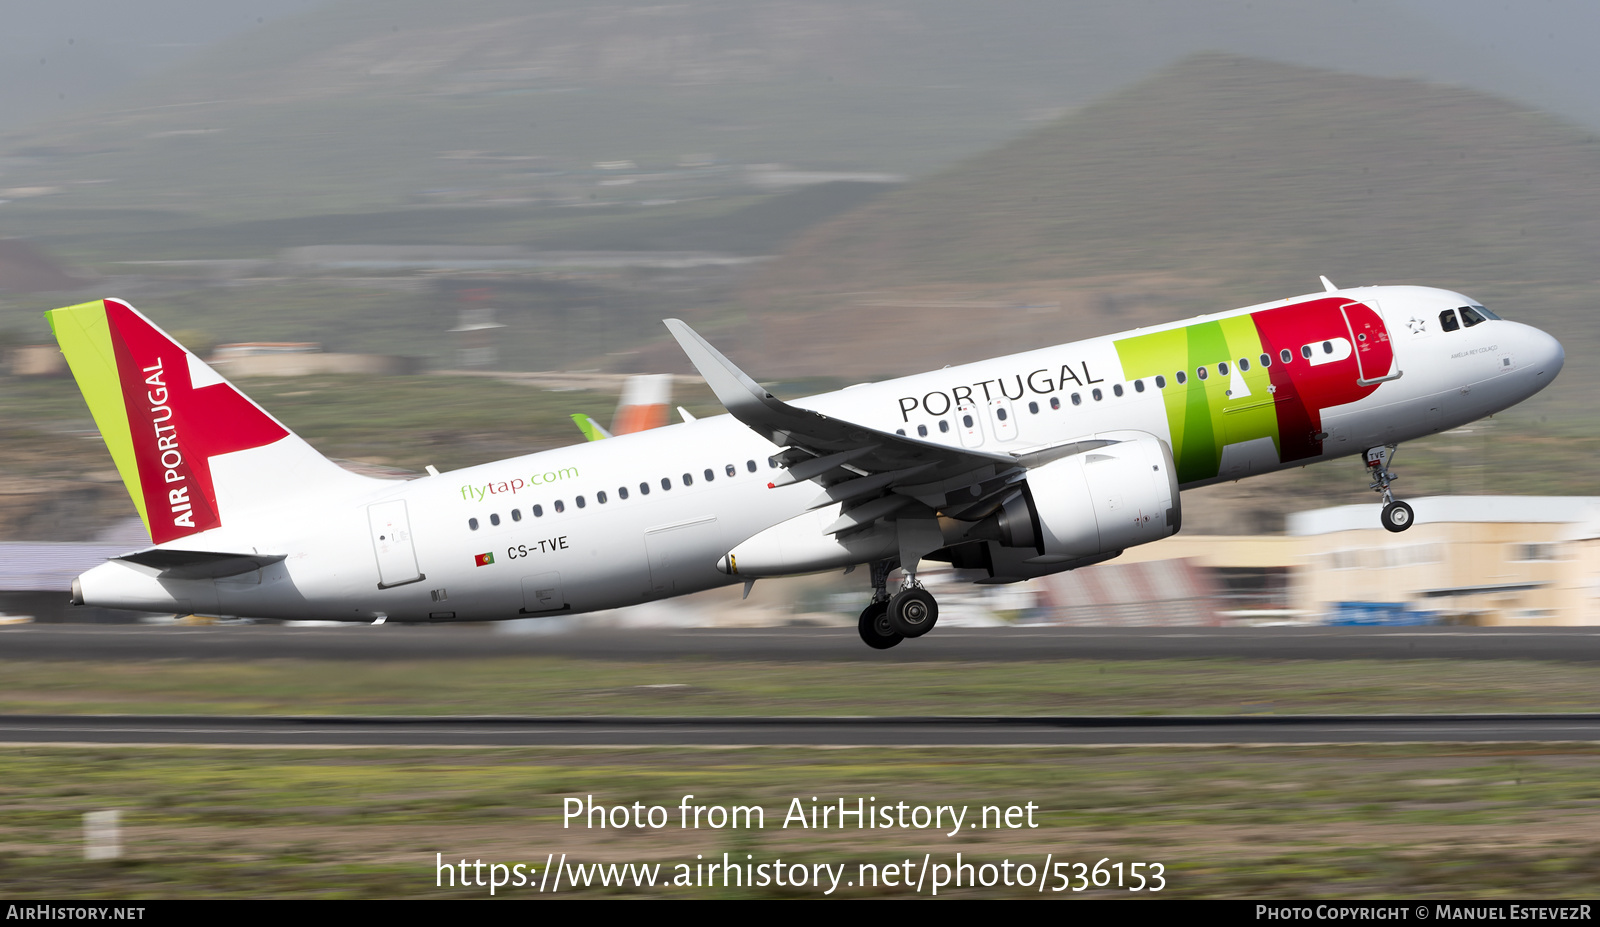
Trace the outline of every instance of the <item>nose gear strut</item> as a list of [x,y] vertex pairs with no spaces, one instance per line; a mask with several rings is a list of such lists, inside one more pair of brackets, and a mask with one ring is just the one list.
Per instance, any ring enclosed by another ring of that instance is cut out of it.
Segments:
[[1368,448],[1365,454],[1365,462],[1371,481],[1371,490],[1380,493],[1384,504],[1381,511],[1380,520],[1384,528],[1391,532],[1401,532],[1410,527],[1414,520],[1413,510],[1406,502],[1394,500],[1390,486],[1398,477],[1388,468],[1397,448],[1396,444]]

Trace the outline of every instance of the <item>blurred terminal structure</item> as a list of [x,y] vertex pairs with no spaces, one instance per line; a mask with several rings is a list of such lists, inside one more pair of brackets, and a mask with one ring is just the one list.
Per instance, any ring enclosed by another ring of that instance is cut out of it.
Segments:
[[[1415,527],[1398,535],[1382,530],[1372,504],[1313,510],[1290,515],[1286,534],[1241,536],[1183,535],[1131,550],[1112,562],[1010,586],[969,585],[966,573],[930,570],[921,575],[941,588],[941,622],[959,626],[1018,624],[1097,626],[1142,625],[1403,624],[1534,625],[1600,624],[1600,497],[1443,496],[1414,499]],[[747,601],[736,587],[591,616],[533,621],[597,622],[627,625],[728,626],[852,623],[861,598],[853,580],[836,575],[764,582]],[[67,604],[71,578],[108,558],[147,546],[141,524],[132,519],[86,543],[0,542],[0,621],[130,622],[152,617]]]

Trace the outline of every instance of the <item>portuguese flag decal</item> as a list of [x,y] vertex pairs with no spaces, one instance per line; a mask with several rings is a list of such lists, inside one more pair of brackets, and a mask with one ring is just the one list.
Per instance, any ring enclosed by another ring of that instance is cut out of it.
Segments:
[[494,564],[494,556],[492,552],[487,552],[481,554],[475,555],[475,566],[479,567]]

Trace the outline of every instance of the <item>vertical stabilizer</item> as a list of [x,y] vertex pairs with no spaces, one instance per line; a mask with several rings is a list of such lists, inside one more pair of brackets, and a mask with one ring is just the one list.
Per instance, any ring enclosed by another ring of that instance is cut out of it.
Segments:
[[225,522],[282,505],[291,498],[335,486],[360,485],[367,482],[326,459],[131,306],[109,298],[45,313],[105,442],[154,543],[163,544],[224,526]]
[[623,391],[614,417],[611,433],[618,435],[634,433],[667,425],[672,381],[671,375],[663,374],[649,375],[635,375],[625,381]]

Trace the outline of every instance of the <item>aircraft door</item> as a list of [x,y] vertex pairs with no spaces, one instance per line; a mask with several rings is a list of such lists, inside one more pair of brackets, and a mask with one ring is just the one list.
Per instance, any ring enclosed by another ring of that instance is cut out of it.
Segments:
[[960,399],[957,404],[955,416],[956,424],[963,446],[973,448],[981,446],[984,441],[984,436],[979,418],[980,414],[976,404],[970,399]]
[[1351,302],[1341,307],[1357,361],[1358,385],[1365,387],[1400,378],[1402,372],[1380,306],[1375,302]]
[[418,567],[404,499],[368,505],[369,525],[379,572],[378,588],[385,589],[425,579]]
[[988,410],[990,417],[990,426],[995,437],[999,441],[1007,441],[1013,439],[1017,436],[1017,425],[1014,417],[1015,413],[1011,402],[1008,398],[1000,397],[988,401]]

